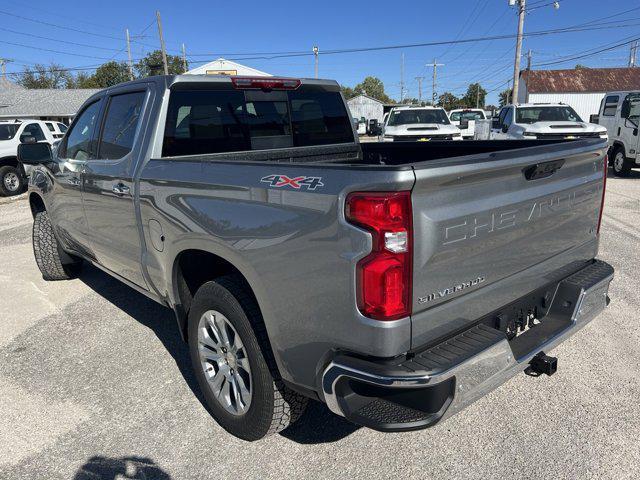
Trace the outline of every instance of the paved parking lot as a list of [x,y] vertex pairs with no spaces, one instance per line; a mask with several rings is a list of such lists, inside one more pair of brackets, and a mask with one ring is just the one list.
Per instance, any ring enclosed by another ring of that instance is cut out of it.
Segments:
[[80,279],[68,282],[44,283],[33,260],[30,238],[31,218],[26,200],[0,200],[0,449],[0,478],[85,479],[108,478],[346,478],[638,478],[640,467],[640,314],[637,281],[640,270],[640,173],[629,179],[609,178],[600,256],[617,268],[608,311],[554,352],[559,358],[559,371],[551,379],[519,376],[453,418],[430,430],[400,434],[383,434],[349,424],[319,404],[313,404],[301,421],[288,431],[257,443],[245,443],[226,434],[209,416],[194,393],[196,383],[189,370],[187,350],[179,338],[170,312],[93,268],[86,268]]

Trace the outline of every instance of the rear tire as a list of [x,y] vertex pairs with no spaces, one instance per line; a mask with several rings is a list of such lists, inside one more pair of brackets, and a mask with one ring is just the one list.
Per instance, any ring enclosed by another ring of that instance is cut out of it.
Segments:
[[626,157],[624,149],[622,147],[618,147],[613,151],[613,156],[612,165],[614,174],[619,177],[628,177],[631,171],[632,164]]
[[[258,305],[241,277],[231,275],[203,284],[196,293],[189,312],[188,326],[189,348],[193,369],[211,415],[229,433],[244,440],[255,441],[285,429],[299,418],[305,410],[308,399],[285,386],[278,372]],[[242,382],[241,398],[235,396],[238,383]],[[226,341],[216,341],[217,337],[226,338]],[[241,352],[234,356],[231,352]],[[237,378],[242,373],[243,379]],[[230,400],[235,397],[235,404]]]
[[18,168],[8,165],[0,167],[0,195],[5,196],[14,196],[23,192],[25,188],[25,180]]
[[42,274],[44,280],[52,281],[59,280],[67,280],[76,277],[81,267],[81,260],[68,254],[62,250],[54,234],[52,224],[47,212],[44,211],[36,213],[34,220],[32,238],[34,254],[36,262]]

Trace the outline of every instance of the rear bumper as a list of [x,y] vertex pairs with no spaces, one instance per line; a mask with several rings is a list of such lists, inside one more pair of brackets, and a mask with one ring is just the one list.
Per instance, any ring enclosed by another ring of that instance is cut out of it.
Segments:
[[356,423],[382,431],[402,431],[426,428],[458,412],[528,367],[530,361],[539,351],[552,349],[575,333],[603,311],[608,303],[608,289],[613,276],[613,268],[605,262],[597,261],[559,282],[543,321],[509,342],[504,332],[484,324],[480,324],[420,353],[395,361],[372,361],[345,354],[336,355],[323,372],[321,381],[325,401],[332,411]]

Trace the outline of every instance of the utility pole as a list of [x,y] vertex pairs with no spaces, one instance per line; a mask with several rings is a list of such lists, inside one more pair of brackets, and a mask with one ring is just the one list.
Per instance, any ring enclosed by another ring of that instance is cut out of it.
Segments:
[[427,64],[424,66],[429,67],[433,67],[433,71],[432,92],[432,104],[435,106],[437,98],[437,67],[441,66],[445,66],[445,64],[438,64],[436,60],[435,58],[432,64]]
[[157,22],[160,42],[162,54],[164,71],[164,75],[168,75],[168,66],[167,61],[166,50],[163,35],[162,25],[161,21],[160,12],[156,11]]
[[531,70],[532,62],[532,51],[533,50],[529,49],[527,55],[527,70],[529,71]]
[[418,98],[420,105],[422,102],[422,81],[423,81],[425,77],[421,76],[416,77],[415,78],[418,82]]
[[401,56],[401,61],[400,82],[400,103],[403,103],[404,97],[405,84],[404,81],[404,53],[402,53]]
[[315,77],[317,80],[318,76],[319,62],[319,58],[318,53],[319,55],[319,50],[318,46],[314,46],[312,50],[313,50],[314,56],[314,67]]
[[477,86],[476,97],[476,109],[480,108],[479,107],[479,99],[480,89],[480,85],[478,82]]
[[519,15],[515,57],[513,81],[513,87],[512,102],[517,105],[518,97],[519,82],[520,70],[520,63],[522,51],[522,44],[524,24],[526,9],[526,0],[517,0],[517,5],[519,10],[518,15]]
[[127,27],[126,32],[126,40],[127,48],[128,60],[129,74],[130,80],[134,80],[133,69],[133,65],[131,52],[130,39],[129,29]]
[[187,71],[186,52],[185,44],[183,42],[182,45],[182,57],[183,69],[183,73],[186,73]]
[[630,56],[629,61],[629,67],[636,67],[637,50],[638,46],[638,41],[635,41],[631,46]]
[[2,78],[6,79],[6,64],[8,61],[7,59],[1,58],[0,59],[0,65]]

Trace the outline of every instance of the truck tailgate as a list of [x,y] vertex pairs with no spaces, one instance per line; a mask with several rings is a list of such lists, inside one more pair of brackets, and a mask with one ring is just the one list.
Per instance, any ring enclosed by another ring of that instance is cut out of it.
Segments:
[[[590,242],[592,252],[597,246],[597,227],[602,198],[605,146],[603,142],[577,141],[415,164],[416,181],[412,194],[414,225],[413,340],[417,341],[434,325],[416,324],[417,319],[428,322],[426,311],[450,302],[463,301],[465,296],[475,291],[474,298],[495,283],[535,268],[538,276],[543,277],[558,265],[565,266],[576,259],[575,249]],[[478,317],[484,313],[476,301]],[[513,295],[526,294],[514,288]],[[547,261],[554,258],[562,261]]]

